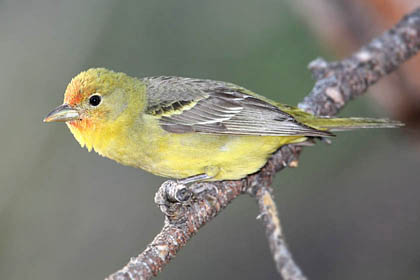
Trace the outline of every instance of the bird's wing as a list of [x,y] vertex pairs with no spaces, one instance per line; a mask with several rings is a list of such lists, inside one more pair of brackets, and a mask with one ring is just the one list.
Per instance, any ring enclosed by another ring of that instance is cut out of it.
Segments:
[[209,80],[203,80],[175,77],[156,77],[143,79],[147,86],[148,103],[146,113],[158,117],[161,127],[168,132],[177,133],[186,133],[193,132],[206,134],[233,135],[291,136],[295,135],[310,136],[332,136],[329,132],[315,129],[299,122],[291,115],[283,111],[276,106],[249,93],[246,89],[227,83]]

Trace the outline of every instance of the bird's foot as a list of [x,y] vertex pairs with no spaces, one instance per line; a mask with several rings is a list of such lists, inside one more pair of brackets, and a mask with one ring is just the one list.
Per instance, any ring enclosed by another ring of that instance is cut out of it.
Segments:
[[159,188],[154,198],[155,202],[163,213],[168,217],[174,217],[182,215],[185,209],[184,208],[191,198],[193,193],[189,189],[186,185],[172,180],[168,180],[163,183]]
[[185,212],[190,206],[193,201],[204,198],[210,201],[212,197],[216,197],[218,193],[218,189],[214,184],[204,183],[194,183],[190,185],[185,184],[198,181],[198,176],[201,180],[209,178],[202,175],[198,175],[193,178],[188,178],[177,181],[169,180],[163,183],[155,195],[155,202],[166,217],[172,220],[181,218]]

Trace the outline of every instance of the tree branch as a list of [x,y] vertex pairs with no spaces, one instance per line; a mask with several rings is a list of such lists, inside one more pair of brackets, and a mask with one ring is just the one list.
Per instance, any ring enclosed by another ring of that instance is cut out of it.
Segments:
[[[109,280],[138,279],[149,279],[158,274],[163,268],[202,226],[212,219],[235,198],[242,193],[248,193],[257,198],[264,224],[277,269],[284,279],[306,279],[292,259],[285,243],[275,205],[271,196],[271,184],[275,173],[287,166],[295,167],[302,147],[294,145],[288,145],[280,148],[260,171],[241,180],[195,184],[190,187],[204,190],[195,194],[184,202],[185,190],[172,189],[173,195],[169,195],[172,185],[162,186],[157,194],[157,198],[173,201],[166,209],[165,223],[163,229],[140,255],[132,259],[124,268],[108,277]],[[325,116],[335,115],[349,100],[360,95],[366,91],[368,87],[393,70],[420,50],[420,9],[417,9],[403,18],[396,26],[373,40],[350,57],[341,61],[328,63],[320,58],[308,65],[317,81],[310,94],[299,104],[300,108],[316,115]]]

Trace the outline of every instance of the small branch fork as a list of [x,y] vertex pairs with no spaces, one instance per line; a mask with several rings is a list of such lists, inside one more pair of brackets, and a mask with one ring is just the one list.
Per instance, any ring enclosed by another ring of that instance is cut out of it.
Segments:
[[[271,192],[271,184],[275,174],[287,166],[296,167],[302,146],[288,145],[279,149],[259,172],[237,181],[228,181],[209,183],[197,183],[187,188],[170,180],[163,184],[156,195],[155,200],[165,214],[165,222],[161,231],[142,253],[136,257],[131,258],[128,264],[119,271],[109,276],[106,280],[118,280],[149,279],[158,274],[164,267],[202,226],[212,219],[219,213],[234,199],[241,194],[247,193],[256,198],[259,206],[260,214],[278,272],[286,280],[301,280],[306,279],[299,268],[293,260],[285,242],[276,208]],[[419,51],[420,47],[420,8],[407,15],[394,27],[373,40],[350,57],[341,61],[329,63],[319,58],[310,63],[309,67],[317,81],[311,92],[299,105],[301,109],[319,116],[333,116],[353,98],[359,96],[367,90],[370,86],[389,73],[397,69],[400,65]]]

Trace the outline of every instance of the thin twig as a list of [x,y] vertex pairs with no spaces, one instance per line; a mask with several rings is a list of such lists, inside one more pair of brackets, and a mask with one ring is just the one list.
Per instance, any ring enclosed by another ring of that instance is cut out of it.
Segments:
[[[273,202],[269,189],[275,173],[287,166],[295,166],[302,147],[287,145],[278,150],[259,172],[242,180],[211,183],[203,184],[206,190],[194,196],[192,201],[185,203],[174,203],[165,219],[165,224],[162,230],[142,254],[132,259],[123,269],[108,277],[107,279],[149,279],[157,274],[176,254],[200,228],[213,218],[236,197],[242,193],[250,193],[258,199],[260,204],[262,199],[272,202],[262,205],[262,215],[268,220],[264,224],[269,235],[269,242],[278,268],[284,279],[304,279],[300,271],[291,258],[290,253],[284,254],[278,253],[279,248],[286,249],[277,213],[268,216],[265,209]],[[310,67],[317,81],[310,94],[300,103],[299,107],[316,115],[327,116],[335,115],[349,100],[362,94],[371,85],[387,74],[395,70],[401,64],[419,51],[420,47],[420,9],[417,9],[402,19],[397,25],[374,40],[350,57],[339,62],[328,63],[322,59],[318,59],[311,63]],[[268,212],[276,212],[272,206]]]
[[275,263],[278,271],[282,276],[284,280],[306,280],[306,278],[303,274],[298,266],[293,259],[285,241],[276,206],[271,193],[271,189],[264,187],[258,189],[255,196],[258,202],[260,213],[260,217],[263,221],[266,230],[266,234]]

